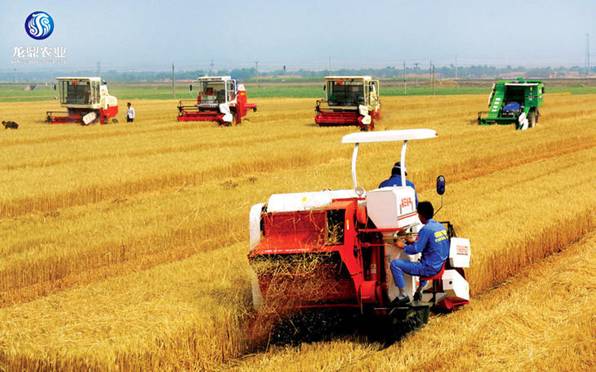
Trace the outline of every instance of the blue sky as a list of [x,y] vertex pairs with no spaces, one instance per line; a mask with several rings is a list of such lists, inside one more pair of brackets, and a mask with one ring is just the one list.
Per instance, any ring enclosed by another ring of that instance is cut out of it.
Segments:
[[[286,64],[289,69],[306,68],[313,69],[326,68],[330,59],[332,68],[369,66],[374,67],[419,63],[425,67],[431,59],[437,64],[457,63],[461,65],[479,64],[544,66],[549,65],[584,65],[586,33],[591,33],[592,45],[596,45],[596,0],[502,0],[498,1],[466,0],[354,1],[350,0],[204,1],[128,1],[124,0],[82,1],[17,1],[3,0],[0,4],[0,69],[13,69],[12,54],[15,46],[63,46],[67,48],[67,67],[93,70],[99,60],[103,69],[140,70],[165,70],[173,62],[182,69],[206,68],[212,59],[216,68],[252,67],[257,59],[262,69],[276,69]],[[44,10],[54,18],[55,31],[48,39],[41,41],[32,40],[24,32],[24,20],[34,10]],[[27,68],[48,68],[46,64]]]

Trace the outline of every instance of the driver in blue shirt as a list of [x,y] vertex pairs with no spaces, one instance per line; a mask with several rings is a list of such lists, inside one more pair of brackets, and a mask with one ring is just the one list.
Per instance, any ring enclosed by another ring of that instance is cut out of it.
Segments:
[[[391,172],[391,176],[385,180],[380,183],[379,188],[397,186],[402,186],[401,173],[401,164],[398,160],[394,165]],[[414,189],[415,193],[416,205],[418,202],[417,194],[414,183],[410,181],[410,180],[406,178],[406,185]],[[405,171],[405,175],[407,176],[407,171]]]
[[447,259],[449,254],[449,240],[447,231],[442,224],[432,219],[434,212],[433,204],[428,201],[423,201],[418,204],[417,209],[420,220],[424,225],[418,234],[418,240],[407,239],[408,246],[401,240],[397,242],[397,246],[404,249],[405,253],[411,255],[421,253],[421,257],[419,262],[412,262],[408,260],[396,259],[391,262],[390,267],[394,281],[399,290],[399,295],[392,301],[391,306],[405,305],[411,301],[405,291],[405,286],[404,273],[416,276],[431,276],[438,273]]

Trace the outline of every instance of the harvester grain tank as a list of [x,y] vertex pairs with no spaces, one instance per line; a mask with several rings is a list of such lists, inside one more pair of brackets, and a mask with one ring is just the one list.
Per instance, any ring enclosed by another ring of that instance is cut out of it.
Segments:
[[[469,302],[469,290],[464,271],[470,264],[470,243],[468,239],[456,238],[453,226],[446,220],[450,242],[450,253],[443,272],[438,274],[429,288],[418,289],[419,278],[406,275],[408,295],[416,300],[406,307],[391,308],[390,303],[398,294],[389,269],[390,260],[400,255],[405,259],[418,259],[402,252],[394,244],[396,237],[419,231],[421,225],[416,212],[415,191],[405,183],[406,148],[409,141],[436,138],[436,131],[428,129],[409,129],[378,132],[354,133],[344,136],[342,142],[354,145],[352,160],[353,189],[277,194],[271,195],[267,202],[254,205],[249,212],[250,249],[248,257],[254,272],[252,291],[254,307],[269,306],[276,301],[296,309],[352,308],[385,319],[392,319],[395,314],[405,317],[411,312],[428,314],[431,307],[452,310]],[[360,143],[401,141],[402,185],[365,191],[357,182],[356,163]],[[441,175],[437,180],[437,193],[444,193],[444,179]]]
[[374,80],[369,76],[326,76],[324,84],[324,99],[316,101],[315,116],[315,122],[320,126],[334,126],[351,125],[360,127],[361,130],[366,131],[374,129],[375,120],[380,119],[381,109],[379,94],[380,84],[378,80]]
[[117,98],[109,94],[107,84],[99,77],[57,77],[57,83],[54,88],[57,88],[61,106],[66,108],[67,112],[49,111],[46,113],[47,121],[52,124],[77,123],[88,125],[97,122],[101,124],[106,124],[111,118],[113,122],[117,122],[116,116],[118,113],[118,102]]
[[[240,84],[229,76],[205,76],[199,78],[195,85],[198,90],[196,101],[191,102],[179,101],[177,121],[203,121],[216,122],[221,125],[226,125],[239,124],[247,114],[249,109],[256,113],[257,108],[256,104],[247,103],[247,93],[243,84]],[[188,88],[193,91],[193,84]]]
[[489,97],[489,101],[488,112],[478,112],[478,122],[480,125],[499,124],[516,124],[516,129],[523,130],[534,127],[538,121],[540,116],[539,109],[543,102],[544,86],[541,80],[526,80],[522,78],[514,80],[501,80],[496,82]]

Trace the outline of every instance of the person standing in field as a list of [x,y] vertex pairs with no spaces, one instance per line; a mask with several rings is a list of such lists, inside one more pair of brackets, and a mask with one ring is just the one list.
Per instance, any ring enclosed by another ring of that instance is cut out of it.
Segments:
[[133,123],[136,115],[134,107],[133,108],[130,102],[128,102],[127,105],[127,115],[126,119],[127,123]]
[[412,262],[408,260],[398,259],[392,260],[390,267],[394,282],[399,290],[399,295],[392,301],[391,306],[405,305],[411,301],[405,291],[405,286],[404,273],[411,275],[428,277],[437,274],[442,268],[449,255],[449,242],[447,230],[442,224],[432,219],[434,213],[434,209],[432,203],[428,201],[423,201],[418,204],[417,208],[420,221],[424,224],[418,235],[418,239],[414,241],[411,237],[406,238],[407,246],[402,239],[396,242],[397,247],[403,249],[406,254],[411,255],[421,253],[421,257],[419,262]]

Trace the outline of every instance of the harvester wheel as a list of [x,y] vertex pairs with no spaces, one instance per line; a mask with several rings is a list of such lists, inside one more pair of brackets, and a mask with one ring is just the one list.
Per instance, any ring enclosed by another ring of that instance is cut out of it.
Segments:
[[428,321],[430,313],[430,305],[422,305],[420,306],[402,307],[393,309],[390,314],[394,336],[400,338],[404,336],[408,333],[416,330],[424,326]]
[[368,125],[361,124],[363,125],[360,126],[360,130],[364,132],[365,132],[369,131],[373,129],[373,125],[372,123]]
[[118,123],[118,119],[117,118],[113,118],[112,121],[113,124],[117,124]]
[[536,112],[535,111],[531,111],[529,114],[528,121],[528,128],[532,128],[535,127],[537,120],[536,116]]

